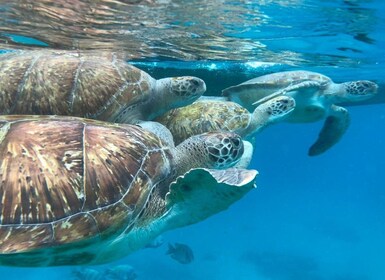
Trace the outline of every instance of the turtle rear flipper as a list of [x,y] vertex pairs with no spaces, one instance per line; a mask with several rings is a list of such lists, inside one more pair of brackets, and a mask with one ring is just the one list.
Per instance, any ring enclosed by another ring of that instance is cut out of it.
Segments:
[[325,121],[322,129],[319,134],[317,141],[311,146],[308,152],[309,156],[313,156],[321,154],[330,148],[338,142],[341,138],[347,129],[350,123],[350,119],[348,111],[344,108],[338,106],[332,105],[331,107],[331,111]]
[[166,206],[168,210],[163,218],[166,219],[167,229],[170,229],[195,223],[205,219],[210,216],[226,209],[233,203],[241,198],[255,186],[254,180],[258,173],[256,170],[249,170],[233,168],[225,170],[221,170],[203,169],[199,168],[197,169],[192,169],[182,176],[178,177],[176,181],[170,185],[170,190],[166,196]]

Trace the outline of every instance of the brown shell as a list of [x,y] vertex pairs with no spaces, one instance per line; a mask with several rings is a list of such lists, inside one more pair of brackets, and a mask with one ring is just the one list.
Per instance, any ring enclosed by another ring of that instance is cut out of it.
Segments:
[[42,248],[48,248],[96,237],[103,238],[116,234],[131,226],[142,211],[155,184],[166,177],[170,171],[170,150],[163,146],[158,137],[135,126],[112,124],[70,117],[30,116],[1,116],[0,124],[0,254],[6,254],[24,252]]
[[116,59],[113,55],[102,53],[98,56],[94,54],[72,52],[68,51],[27,51],[0,55],[0,114],[62,115],[68,115],[114,121],[127,106],[136,104],[145,100],[151,93],[152,84],[154,79],[144,72],[122,60]]
[[172,134],[176,145],[191,136],[207,132],[226,131],[231,132],[235,132],[242,135],[249,125],[251,116],[247,110],[238,104],[230,101],[212,100],[199,100],[187,106],[170,110],[165,114],[155,119],[168,128]]

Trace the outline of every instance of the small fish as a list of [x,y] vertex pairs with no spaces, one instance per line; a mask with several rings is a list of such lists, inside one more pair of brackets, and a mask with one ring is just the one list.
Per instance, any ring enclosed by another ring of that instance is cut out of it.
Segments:
[[133,267],[129,265],[117,265],[110,268],[108,268],[105,272],[105,278],[103,279],[116,280],[133,280],[137,279],[137,275]]
[[74,269],[72,272],[72,278],[70,279],[77,280],[103,280],[104,278],[103,273],[95,269],[86,267],[82,267],[80,268]]
[[194,257],[192,249],[188,246],[184,244],[178,243],[174,243],[174,245],[173,245],[169,243],[168,246],[168,250],[166,254],[170,255],[173,259],[182,264],[186,264],[191,263],[194,259]]

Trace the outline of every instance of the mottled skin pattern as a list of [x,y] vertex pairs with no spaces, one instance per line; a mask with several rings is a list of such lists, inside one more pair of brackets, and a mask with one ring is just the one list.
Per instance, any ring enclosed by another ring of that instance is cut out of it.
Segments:
[[[234,134],[206,134],[187,140],[176,148],[169,147],[156,135],[133,125],[108,123],[73,117],[37,116],[0,116],[0,166],[1,170],[0,197],[0,265],[39,266],[102,263],[121,257],[143,246],[163,231],[199,221],[187,210],[185,218],[175,219],[181,211],[170,214],[171,218],[166,220],[166,198],[170,184],[177,176],[182,175],[194,167],[227,168],[236,163],[242,155],[243,148],[241,138]],[[203,212],[196,216],[204,218],[225,208],[245,192],[232,191],[220,199],[219,209],[214,202],[211,211],[206,204]],[[234,178],[230,179],[224,174],[217,176],[220,182],[240,184],[247,178],[247,183],[251,184],[253,173],[235,170],[230,172]],[[202,188],[214,187],[216,183],[206,183],[214,178],[216,171],[204,172],[200,179],[207,177],[202,183]],[[187,182],[182,180],[180,186],[199,185],[199,181]],[[181,191],[174,187],[183,195],[191,192],[184,186]],[[220,191],[213,192],[213,202]],[[155,221],[163,216],[163,222]],[[180,194],[174,201],[182,199]],[[210,189],[203,191],[211,193]]]
[[321,154],[327,150],[339,141],[349,126],[350,120],[349,115],[346,109],[338,106],[335,104],[346,102],[352,102],[365,100],[374,96],[377,92],[378,86],[373,82],[365,80],[347,82],[338,84],[333,82],[330,78],[319,73],[307,71],[285,71],[261,76],[223,90],[222,94],[230,100],[238,103],[250,110],[272,98],[278,96],[290,96],[295,99],[296,106],[293,112],[286,120],[293,123],[313,122],[325,119],[324,125],[316,141],[309,150],[309,155],[313,156]]
[[189,104],[199,97],[206,89],[203,81],[194,77],[179,77],[156,80],[143,71],[107,53],[96,54],[80,53],[68,51],[26,51],[0,55],[0,114],[65,115],[84,117],[101,120],[123,123],[134,123],[140,120],[148,120],[170,109]]
[[184,107],[171,110],[162,116],[159,117],[155,120],[166,126],[171,132],[174,138],[175,145],[192,136],[207,132],[222,131],[226,131],[235,132],[247,140],[268,125],[274,122],[280,121],[288,116],[294,110],[295,104],[294,100],[289,97],[279,97],[270,100],[259,106],[251,113],[239,104],[233,102],[213,99],[200,99],[189,105]]

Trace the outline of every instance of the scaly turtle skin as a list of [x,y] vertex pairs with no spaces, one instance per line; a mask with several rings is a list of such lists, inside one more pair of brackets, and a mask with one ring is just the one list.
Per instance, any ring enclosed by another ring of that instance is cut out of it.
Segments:
[[277,96],[283,95],[293,97],[296,102],[296,107],[292,114],[285,120],[289,122],[313,122],[325,119],[324,125],[317,140],[309,150],[309,156],[319,155],[327,150],[339,141],[349,126],[350,120],[348,112],[345,108],[335,105],[344,102],[350,102],[366,100],[374,96],[377,92],[378,86],[374,83],[367,80],[347,82],[339,84],[333,82],[330,78],[318,73],[306,71],[286,71],[262,76],[228,88],[221,93],[230,100],[240,104],[249,110],[253,110],[257,105]]
[[281,96],[268,101],[258,107],[251,113],[239,104],[232,102],[214,98],[201,98],[190,105],[172,110],[155,119],[168,128],[173,136],[175,144],[178,144],[191,136],[207,132],[224,131],[236,133],[245,139],[249,139],[258,132],[268,125],[281,120],[288,116],[293,110],[295,106],[295,101],[292,97]]
[[145,120],[150,120],[173,108],[184,106],[191,103],[203,94],[206,89],[204,81],[198,78],[189,76],[181,77],[167,78],[156,80],[146,73],[122,60],[116,59],[112,54],[100,53],[80,53],[68,51],[25,51],[0,55],[0,114],[63,115],[77,116],[119,123],[134,123]]
[[231,168],[240,159],[243,149],[241,138],[233,133],[207,133],[191,137],[174,148],[168,146],[156,135],[137,126],[126,124],[115,124],[73,117],[37,116],[0,116],[0,164],[1,168],[0,199],[0,265],[29,266],[75,265],[104,263],[121,257],[144,246],[164,231],[198,222],[226,208],[253,188],[256,171]]

